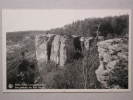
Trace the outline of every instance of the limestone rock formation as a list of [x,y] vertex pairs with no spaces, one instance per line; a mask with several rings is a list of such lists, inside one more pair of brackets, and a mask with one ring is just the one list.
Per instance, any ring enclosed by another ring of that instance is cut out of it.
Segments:
[[[36,38],[35,42],[36,44],[36,57],[38,62],[38,66],[42,66],[40,64],[44,63],[45,61],[47,63],[49,59],[50,61],[51,47],[51,46],[54,36],[53,34],[49,35],[50,34],[45,34],[43,35],[37,35]],[[41,71],[41,68],[40,69]]]
[[[39,34],[41,35],[36,35],[35,44],[36,42],[36,57],[38,61],[38,66],[42,66],[39,64],[46,63],[49,61],[51,61],[58,65],[63,66],[67,63],[71,62],[74,59],[78,59],[83,54],[81,54],[83,50],[84,49],[88,50],[90,46],[90,43],[92,39],[91,37],[72,36],[68,35],[61,35],[45,34]],[[84,39],[81,39],[82,38]]]
[[98,45],[98,49],[99,55],[100,64],[98,68],[95,72],[97,76],[98,81],[102,84],[103,88],[124,88],[129,85],[127,84],[129,83],[123,83],[127,81],[124,81],[129,79],[127,79],[128,75],[128,41],[127,39],[117,38],[116,39],[112,39],[100,42],[96,45]]
[[61,41],[60,48],[60,61],[59,65],[62,66],[63,66],[67,63],[71,61],[73,59],[74,49],[73,38],[70,36],[61,36],[61,40],[59,41]]
[[61,41],[60,40],[61,36],[60,35],[56,35],[54,38],[53,42],[52,43],[51,52],[51,56],[50,60],[56,63],[57,64],[59,64],[60,56],[60,47]]
[[62,36],[63,35],[56,35],[53,41],[51,49],[51,59],[49,59],[57,64],[61,65],[59,66],[65,66],[63,65],[67,63],[65,62],[67,62],[72,58],[70,58],[72,53],[71,53],[73,50],[73,38],[66,35]]
[[86,50],[89,50],[91,43],[93,39],[92,37],[86,37],[84,41],[84,45]]

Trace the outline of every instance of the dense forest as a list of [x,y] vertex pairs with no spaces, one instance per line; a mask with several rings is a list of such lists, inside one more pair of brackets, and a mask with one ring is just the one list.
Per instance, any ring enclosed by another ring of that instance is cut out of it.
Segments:
[[129,17],[128,15],[122,15],[120,16],[109,17],[101,18],[87,18],[83,20],[80,20],[76,21],[71,24],[65,25],[64,27],[60,28],[52,29],[46,32],[49,32],[47,33],[58,34],[64,34],[73,35],[90,36],[96,36],[96,33],[99,25],[99,35],[101,35],[105,37],[110,37],[110,38],[112,37],[123,36],[128,33]]

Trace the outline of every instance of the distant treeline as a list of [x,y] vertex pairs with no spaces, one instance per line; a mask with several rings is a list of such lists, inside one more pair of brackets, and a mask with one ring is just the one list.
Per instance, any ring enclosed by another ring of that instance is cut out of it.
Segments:
[[98,26],[100,26],[99,29],[99,35],[101,35],[106,37],[110,37],[125,36],[123,35],[128,34],[129,20],[129,15],[123,15],[119,16],[110,17],[98,18],[88,18],[83,20],[79,20],[74,22],[71,24],[65,25],[64,27],[60,28],[52,29],[46,32],[49,32],[47,33],[58,34],[64,34],[73,35],[90,36],[96,36],[96,33],[98,29]]
[[[7,35],[7,39],[12,39],[14,41],[21,40],[21,39],[29,34],[41,34],[45,33],[54,34],[62,34],[73,35],[90,36],[96,36],[96,33],[98,29],[98,26],[100,26],[99,29],[99,35],[110,38],[112,38],[120,36],[124,36],[128,34],[129,28],[129,15],[123,15],[119,16],[115,16],[100,18],[87,18],[83,20],[79,20],[74,22],[70,24],[68,24],[62,27],[48,30],[42,31],[27,31],[11,32],[6,32],[8,33],[12,33]],[[21,34],[22,33],[24,34]],[[13,34],[15,35],[12,35]]]

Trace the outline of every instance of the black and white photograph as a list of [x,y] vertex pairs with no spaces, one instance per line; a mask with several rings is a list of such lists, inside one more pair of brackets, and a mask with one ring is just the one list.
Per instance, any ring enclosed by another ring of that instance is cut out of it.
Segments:
[[2,47],[3,79],[3,90],[9,92],[74,92],[106,92],[111,91],[115,92],[124,91],[129,91],[131,86],[131,82],[130,49],[131,42],[130,41],[130,30],[131,26],[130,19],[131,19],[130,10],[106,9],[99,10],[79,9],[76,10],[72,9],[67,10],[65,9],[2,9],[2,39],[3,43]]

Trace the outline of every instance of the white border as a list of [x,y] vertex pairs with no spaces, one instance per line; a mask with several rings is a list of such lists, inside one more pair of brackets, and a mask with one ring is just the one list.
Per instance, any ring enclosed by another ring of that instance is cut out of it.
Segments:
[[[6,33],[4,29],[4,25],[3,21],[4,17],[3,14],[4,10],[5,10],[7,9],[2,9],[2,73],[3,77],[2,75],[3,79],[3,90],[1,91],[6,92],[13,92],[17,93],[26,92],[26,93],[29,92],[33,93],[34,92],[68,92],[72,93],[81,92],[96,92],[94,93],[99,92],[130,92],[131,90],[131,10],[129,9],[101,9],[101,12],[103,10],[110,10],[108,11],[115,10],[126,10],[129,15],[129,42],[128,46],[129,44],[128,59],[128,72],[129,70],[128,75],[128,89],[20,89],[22,90],[18,89],[11,89],[13,90],[6,89]],[[100,11],[99,9],[81,9],[84,10],[98,10]],[[71,10],[79,10],[77,9],[68,9]],[[63,10],[68,10],[66,9],[60,9]],[[43,10],[41,9],[37,9],[38,10]],[[36,9],[32,9],[32,10],[36,10]],[[57,10],[59,9],[55,9],[53,10]]]

